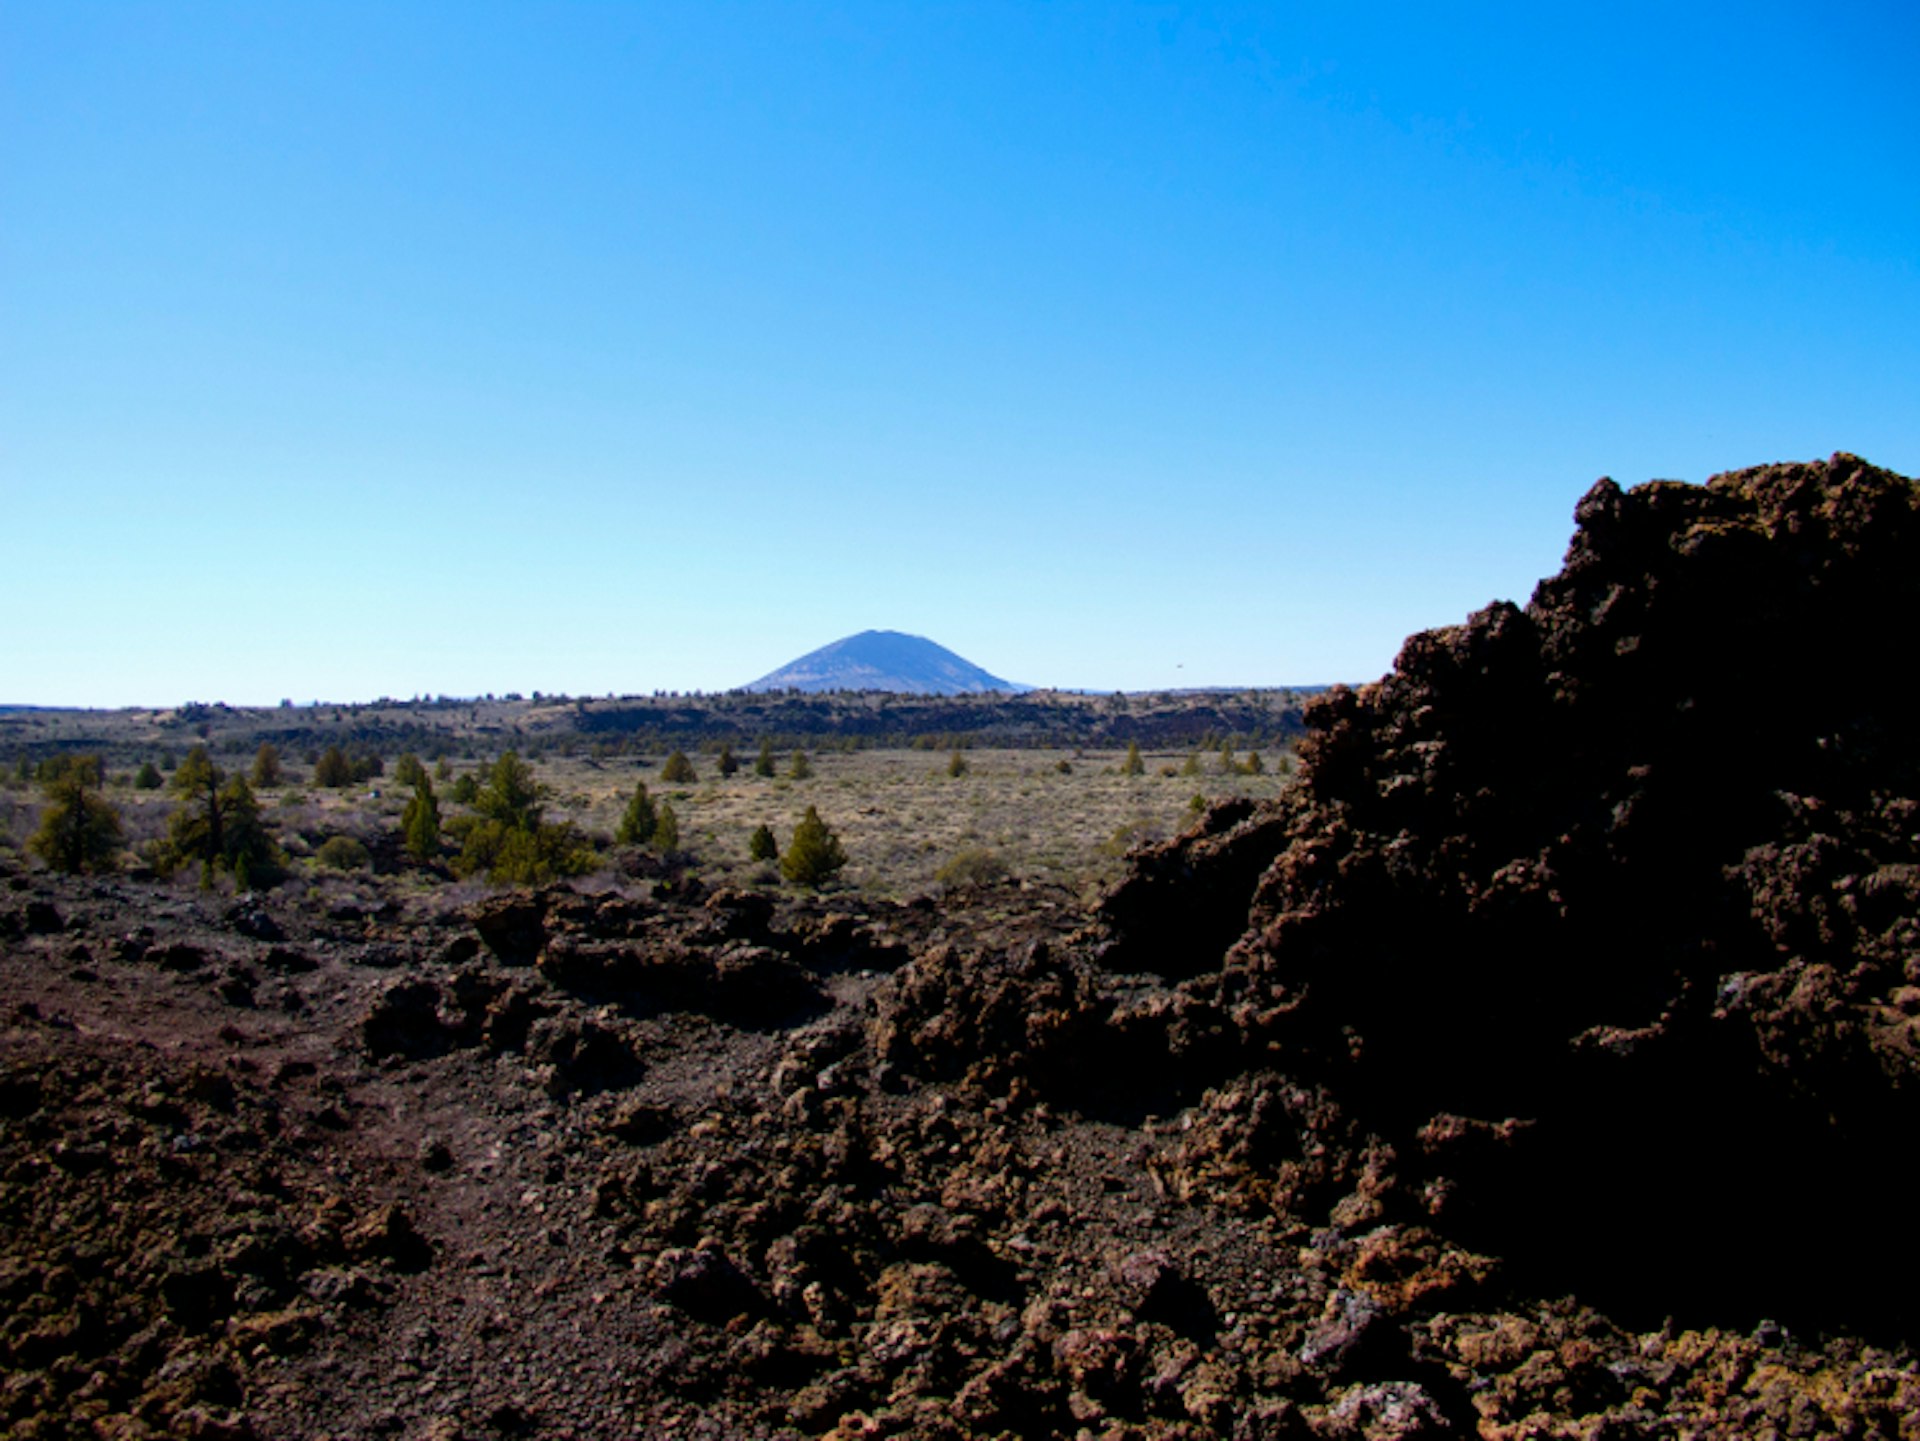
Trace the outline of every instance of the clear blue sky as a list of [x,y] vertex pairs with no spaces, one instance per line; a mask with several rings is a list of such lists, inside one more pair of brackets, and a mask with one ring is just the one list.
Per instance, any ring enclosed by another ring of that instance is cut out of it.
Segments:
[[1174,5],[81,3],[0,4],[0,512],[5,526],[0,701],[90,705],[730,687],[865,627],[923,633],[1010,679],[1090,688],[1363,681],[1384,671],[1405,634],[1528,591],[1560,562],[1577,497],[1601,473],[1628,483],[1849,450],[1911,475],[1920,464],[1920,13],[1908,5]]

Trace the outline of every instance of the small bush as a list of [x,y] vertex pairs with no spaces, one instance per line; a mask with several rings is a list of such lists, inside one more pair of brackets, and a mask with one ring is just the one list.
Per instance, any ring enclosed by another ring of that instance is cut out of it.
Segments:
[[790,778],[796,780],[802,780],[810,778],[813,773],[811,765],[804,751],[797,748],[792,754],[789,772]]
[[999,855],[990,849],[982,847],[970,847],[958,852],[936,871],[935,879],[943,886],[951,888],[970,885],[986,885],[1005,879],[1010,872]]
[[768,825],[760,824],[751,834],[748,845],[749,858],[758,861],[774,861],[778,859],[778,846],[774,834]]
[[327,840],[314,852],[314,860],[319,864],[333,870],[348,871],[367,869],[371,864],[371,857],[366,847],[359,841],[350,836],[334,835]]
[[1120,767],[1120,774],[1131,777],[1144,775],[1145,765],[1137,742],[1130,742],[1124,759]]
[[753,766],[755,775],[764,778],[774,777],[776,770],[776,764],[770,739],[763,739]]
[[695,781],[697,777],[694,767],[683,751],[677,749],[671,753],[663,764],[660,775],[663,782],[672,783],[689,783]]
[[719,774],[724,777],[731,777],[739,770],[739,763],[733,754],[730,745],[723,745],[716,762]]
[[957,748],[952,751],[947,770],[948,776],[952,778],[961,778],[968,774],[969,766],[961,750]]
[[157,790],[163,786],[164,780],[161,773],[151,760],[143,761],[135,775],[133,784],[137,790]]

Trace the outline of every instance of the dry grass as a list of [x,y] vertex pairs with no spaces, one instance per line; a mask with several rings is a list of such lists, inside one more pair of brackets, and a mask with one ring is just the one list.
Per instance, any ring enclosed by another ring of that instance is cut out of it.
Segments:
[[807,805],[813,805],[840,838],[850,859],[841,881],[878,896],[902,897],[931,890],[938,870],[963,849],[991,850],[1015,878],[1029,877],[1077,887],[1117,876],[1128,843],[1174,834],[1192,819],[1192,798],[1276,794],[1287,780],[1281,775],[1223,775],[1209,756],[1200,775],[1177,774],[1189,753],[1146,754],[1146,775],[1122,776],[1122,753],[971,749],[965,776],[948,775],[948,754],[919,749],[813,754],[814,775],[805,781],[779,777],[756,778],[747,764],[732,778],[720,777],[710,756],[696,758],[697,782],[663,787],[656,764],[555,758],[539,765],[539,776],[555,790],[555,809],[594,833],[612,833],[637,781],[674,806],[684,845],[696,854],[701,872],[713,879],[748,880],[764,869],[747,858],[748,837],[758,824],[770,824],[782,846]]
[[[1273,796],[1287,783],[1277,751],[1266,753],[1266,775],[1222,774],[1212,753],[1200,758],[1200,773],[1182,773],[1190,752],[1145,752],[1145,775],[1123,776],[1119,751],[968,750],[966,775],[950,776],[948,752],[905,749],[810,753],[812,776],[791,780],[785,753],[776,778],[755,777],[749,755],[733,777],[720,777],[711,755],[695,755],[696,781],[670,786],[659,781],[660,758],[595,760],[585,756],[544,758],[534,771],[549,792],[548,817],[572,821],[602,842],[611,838],[636,783],[644,781],[657,802],[671,802],[696,871],[712,883],[763,883],[778,879],[771,868],[748,859],[748,839],[755,826],[768,824],[783,847],[807,805],[814,805],[845,846],[850,861],[838,882],[877,896],[902,898],[938,889],[937,872],[962,852],[988,853],[1011,875],[1083,889],[1103,884],[1119,874],[1128,845],[1177,833],[1192,820],[1194,797]],[[390,778],[338,790],[310,787],[298,762],[289,768],[301,780],[260,792],[262,815],[300,874],[311,868],[313,852],[331,835],[366,840],[398,829],[406,795]],[[161,834],[175,800],[168,791],[136,791],[122,782],[109,790],[131,845]],[[0,844],[23,842],[37,811],[37,791],[0,791]],[[455,762],[454,771],[485,777],[485,762]],[[451,782],[439,782],[444,817],[462,810],[448,799]]]

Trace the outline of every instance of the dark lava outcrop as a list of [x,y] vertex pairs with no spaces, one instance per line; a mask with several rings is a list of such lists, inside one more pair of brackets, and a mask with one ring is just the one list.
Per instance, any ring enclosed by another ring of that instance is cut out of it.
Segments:
[[[1920,1254],[1895,1242],[1914,1206],[1908,1147],[1920,1124],[1920,780],[1909,686],[1920,661],[1920,491],[1908,480],[1844,456],[1717,476],[1703,488],[1659,481],[1625,493],[1604,479],[1582,499],[1566,564],[1523,608],[1497,603],[1458,626],[1411,637],[1385,680],[1310,708],[1303,783],[1281,803],[1158,848],[1108,900],[1110,966],[1188,978],[1186,992],[1231,1006],[1237,1048],[1333,1094],[1346,1118],[1394,1153],[1401,1197],[1465,1243],[1500,1253],[1532,1285],[1575,1292],[1639,1320],[1680,1312],[1749,1324],[1763,1316],[1910,1336],[1920,1324]],[[1198,903],[1175,924],[1169,900]]]

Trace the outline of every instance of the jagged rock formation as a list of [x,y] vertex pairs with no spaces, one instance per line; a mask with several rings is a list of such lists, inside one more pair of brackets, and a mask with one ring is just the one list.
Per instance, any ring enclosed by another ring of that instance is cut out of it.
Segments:
[[1658,482],[1626,492],[1603,480],[1581,501],[1565,567],[1522,608],[1496,604],[1459,626],[1413,637],[1384,681],[1310,709],[1305,781],[1282,805],[1161,847],[1108,902],[1112,965],[1188,977],[1181,1003],[1229,1005],[1231,1046],[1330,1090],[1348,1118],[1394,1150],[1402,1189],[1455,1236],[1505,1255],[1545,1288],[1570,1288],[1638,1319],[1686,1309],[1749,1324],[1761,1315],[1914,1334],[1920,1262],[1886,1243],[1912,1205],[1903,1144],[1920,1121],[1920,788],[1906,688],[1920,657],[1920,495],[1912,482],[1844,456],[1723,475],[1700,487]]

